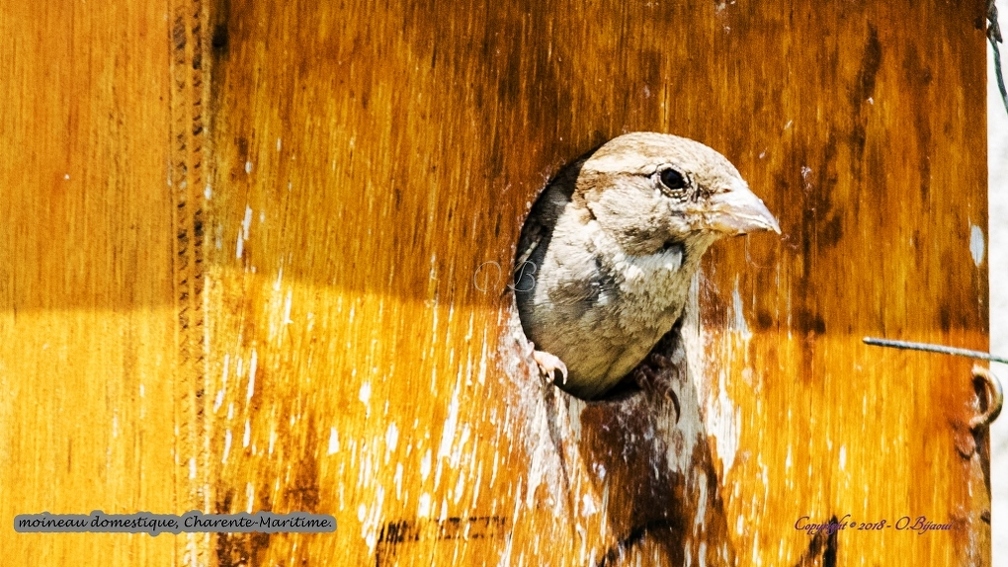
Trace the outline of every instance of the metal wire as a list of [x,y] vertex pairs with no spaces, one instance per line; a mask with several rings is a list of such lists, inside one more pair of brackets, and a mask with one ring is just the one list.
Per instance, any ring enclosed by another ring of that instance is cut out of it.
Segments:
[[864,337],[863,342],[870,345],[913,350],[931,352],[998,362],[1008,364],[1008,358],[994,355],[987,352],[926,343],[903,341],[869,337]]
[[1006,112],[1008,112],[1008,98],[1002,72],[1000,54],[998,43],[1004,42],[1003,41],[998,22],[997,9],[995,5],[995,0],[988,0],[987,7],[987,15],[988,23],[986,35],[993,50],[994,68],[996,79]]

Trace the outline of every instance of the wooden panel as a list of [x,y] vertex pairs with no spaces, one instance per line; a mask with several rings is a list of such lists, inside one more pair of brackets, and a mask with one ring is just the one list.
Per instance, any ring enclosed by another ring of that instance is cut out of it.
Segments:
[[[216,176],[209,205],[213,246],[209,280],[213,458],[217,510],[310,510],[335,513],[340,527],[333,536],[224,537],[216,551],[221,565],[343,558],[350,564],[676,564],[688,558],[714,564],[853,564],[909,560],[967,565],[989,561],[983,465],[964,424],[974,410],[968,362],[868,349],[860,338],[870,333],[984,348],[986,337],[986,270],[969,252],[971,230],[985,230],[981,3],[601,3],[555,2],[499,6],[473,2],[291,3],[277,8],[233,0],[215,6],[213,108]],[[702,140],[728,155],[780,219],[785,235],[725,242],[712,251],[696,288],[702,315],[686,323],[670,377],[683,412],[677,422],[666,398],[645,391],[625,401],[584,404],[537,382],[524,352],[507,283],[520,223],[537,192],[564,162],[614,135],[638,129],[673,132]],[[820,521],[847,514],[861,522],[923,516],[956,529],[919,535],[893,529],[813,538],[793,527],[803,514]]]
[[[873,334],[983,348],[986,344],[987,263],[971,254],[971,236],[986,233],[982,3],[579,3],[290,2],[283,5],[222,0],[161,6],[66,4],[3,8],[0,93],[1,113],[4,239],[0,239],[0,383],[10,395],[0,405],[0,425],[8,433],[0,486],[4,517],[31,511],[312,511],[337,517],[336,533],[196,537],[0,535],[0,546],[31,564],[98,558],[115,563],[426,565],[933,564],[990,564],[989,496],[984,437],[965,426],[976,410],[968,362],[865,348],[860,337]],[[668,131],[701,140],[728,155],[782,223],[782,238],[763,235],[717,244],[706,260],[677,339],[662,343],[659,387],[596,403],[573,399],[536,378],[507,285],[522,220],[544,182],[566,162],[608,138],[633,130]],[[955,529],[918,534],[894,528],[809,537],[794,522],[847,516],[856,522],[925,517]]]
[[28,513],[133,513],[141,510],[180,513],[189,505],[175,484],[189,482],[176,451],[176,397],[189,395],[175,389],[177,318],[172,281],[173,199],[166,183],[169,152],[168,12],[166,4],[117,2],[9,2],[0,7],[0,109],[0,218],[0,388],[5,393],[0,403],[0,516],[4,521],[0,542],[7,563],[26,565],[93,564],[166,564],[182,547],[183,538],[114,534],[15,534],[13,516]]

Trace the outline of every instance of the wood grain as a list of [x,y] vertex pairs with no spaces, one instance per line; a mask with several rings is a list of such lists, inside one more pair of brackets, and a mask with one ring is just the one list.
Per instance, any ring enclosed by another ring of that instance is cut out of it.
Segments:
[[[796,564],[815,544],[845,565],[873,558],[941,558],[951,565],[986,561],[987,525],[980,458],[962,447],[973,395],[967,362],[871,350],[859,342],[866,333],[984,347],[986,274],[968,253],[971,228],[985,226],[982,96],[983,67],[979,4],[822,5],[549,3],[498,8],[479,3],[293,4],[280,11],[235,1],[216,5],[215,17],[229,38],[214,65],[216,163],[211,305],[219,305],[210,344],[220,398],[212,450],[223,455],[216,492],[222,509],[335,510],[341,527],[336,537],[229,538],[219,550],[222,565],[248,556],[264,564],[287,557],[347,557],[355,564],[615,564],[646,556],[654,564],[704,556],[708,563]],[[624,420],[627,404],[582,404],[537,385],[517,344],[508,272],[521,220],[538,191],[561,164],[610,137],[632,130],[670,131],[700,139],[728,154],[781,219],[785,236],[725,243],[711,254],[698,288],[703,321],[694,325],[695,379],[681,378],[701,428],[683,431],[667,423],[668,405],[655,400],[632,402],[661,415]],[[955,524],[956,531],[930,534],[843,532],[829,549],[793,526],[802,515],[825,521],[833,515],[864,521],[923,516]],[[484,538],[451,537],[447,525],[473,530],[487,521],[502,526]],[[653,475],[649,467],[671,464],[690,445],[693,468]]]
[[51,2],[43,3],[5,3],[0,10],[0,109],[0,215],[3,219],[0,241],[0,408],[0,514],[4,522],[0,542],[7,562],[23,565],[94,564],[125,565],[167,563],[180,556],[182,539],[118,534],[18,534],[13,531],[14,515],[41,512],[87,514],[94,510],[116,513],[184,511],[185,498],[176,491],[176,478],[186,479],[175,444],[177,359],[171,220],[172,201],[166,186],[169,136],[167,14],[165,5],[123,2]]
[[[983,2],[706,3],[624,2],[329,2],[258,3],[220,0],[145,7],[112,4],[95,12],[73,5],[72,33],[46,35],[68,21],[56,9],[3,7],[0,28],[14,39],[0,53],[0,67],[16,80],[0,85],[0,101],[19,112],[2,113],[5,239],[0,240],[0,334],[0,379],[12,395],[0,404],[0,423],[8,433],[2,486],[38,483],[24,495],[0,492],[6,517],[58,506],[73,512],[104,510],[309,511],[336,516],[336,533],[197,537],[0,535],[35,563],[108,554],[118,563],[422,565],[731,565],[990,564],[990,534],[985,434],[966,425],[978,409],[968,361],[866,347],[860,338],[875,335],[985,349],[987,342],[987,262],[970,251],[986,231]],[[761,235],[720,243],[708,254],[678,338],[664,342],[660,385],[601,402],[578,401],[537,380],[507,287],[521,223],[541,187],[563,164],[611,137],[637,129],[670,132],[701,140],[728,156],[780,220],[783,237]],[[857,530],[858,523],[904,518],[952,524],[951,531]],[[855,520],[855,528],[813,537],[794,526],[800,517]],[[88,416],[71,430],[51,419],[71,406]]]

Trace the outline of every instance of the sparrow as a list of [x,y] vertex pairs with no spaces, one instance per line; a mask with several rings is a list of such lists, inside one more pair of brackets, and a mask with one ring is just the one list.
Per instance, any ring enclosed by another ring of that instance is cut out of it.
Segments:
[[513,282],[520,323],[533,348],[533,356],[544,376],[551,376],[559,387],[583,399],[598,398],[615,386],[647,356],[659,339],[670,330],[682,314],[691,280],[698,270],[702,255],[713,243],[725,237],[760,231],[781,232],[777,221],[724,155],[692,139],[659,133],[639,132],[618,136],[561,170],[549,183],[533,205],[520,234]]

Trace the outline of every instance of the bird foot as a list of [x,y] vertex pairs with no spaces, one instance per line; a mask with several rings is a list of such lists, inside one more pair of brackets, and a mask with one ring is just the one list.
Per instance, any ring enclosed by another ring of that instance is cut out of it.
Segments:
[[562,377],[562,383],[566,385],[568,374],[568,369],[562,360],[558,357],[545,351],[535,350],[534,345],[530,343],[532,348],[532,356],[539,368],[541,375],[552,378],[555,376],[555,372],[559,371]]

